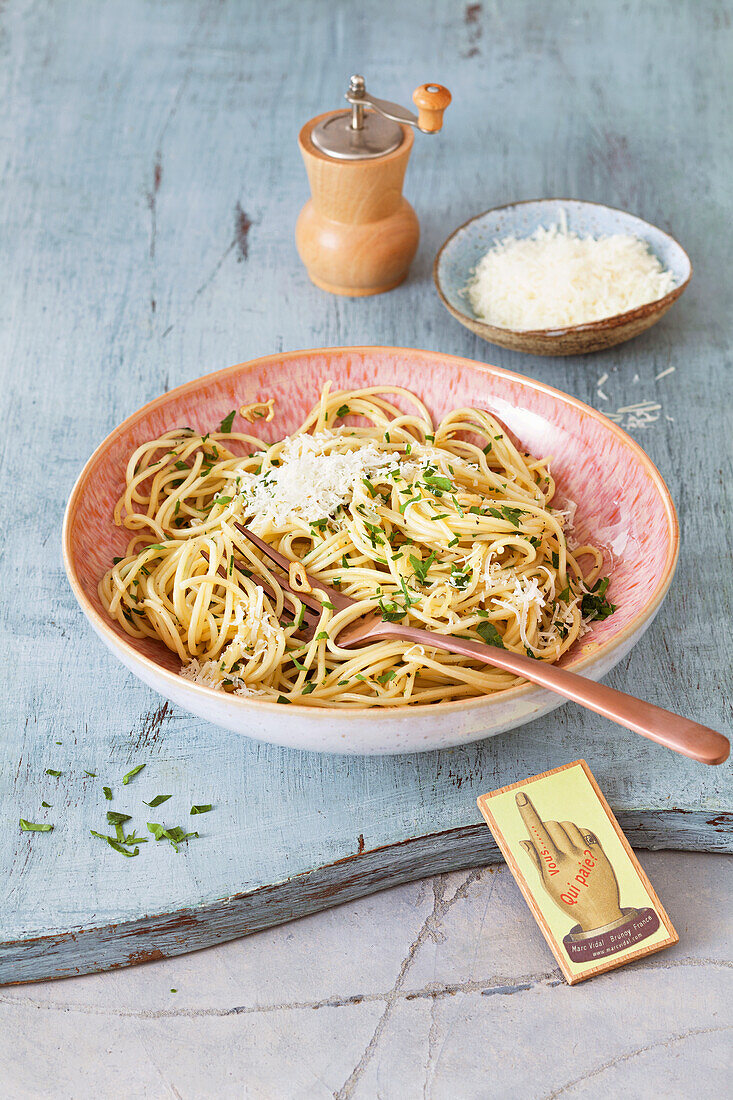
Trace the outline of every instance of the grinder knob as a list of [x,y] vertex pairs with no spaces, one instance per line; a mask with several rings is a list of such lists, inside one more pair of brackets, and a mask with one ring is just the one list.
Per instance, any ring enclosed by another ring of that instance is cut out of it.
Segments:
[[443,86],[435,84],[423,84],[416,89],[413,94],[413,101],[418,108],[418,115],[417,126],[422,132],[431,133],[439,131],[442,127],[444,110],[451,104],[451,92]]

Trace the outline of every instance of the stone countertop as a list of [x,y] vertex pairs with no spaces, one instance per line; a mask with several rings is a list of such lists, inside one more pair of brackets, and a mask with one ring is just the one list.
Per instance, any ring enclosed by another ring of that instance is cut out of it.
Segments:
[[733,1022],[733,856],[641,852],[641,860],[681,936],[679,944],[649,958],[570,988],[566,985],[506,866],[445,874],[388,891],[205,951],[109,973],[0,990],[0,1075],[6,1100],[137,1098],[288,1100],[293,1097],[398,1100],[488,1100],[516,1095],[525,1100],[616,1096],[723,1097],[729,1089]]

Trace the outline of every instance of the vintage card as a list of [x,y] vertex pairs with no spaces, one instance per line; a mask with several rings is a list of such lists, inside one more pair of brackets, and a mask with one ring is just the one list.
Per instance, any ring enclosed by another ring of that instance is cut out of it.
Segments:
[[478,806],[501,849],[569,984],[573,984],[676,943],[678,936],[584,760],[580,760],[478,797]]

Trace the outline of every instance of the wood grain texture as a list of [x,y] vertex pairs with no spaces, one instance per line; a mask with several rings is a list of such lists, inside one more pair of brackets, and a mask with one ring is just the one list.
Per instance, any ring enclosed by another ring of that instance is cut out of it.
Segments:
[[383,293],[394,288],[405,279],[419,242],[419,223],[413,208],[402,195],[404,177],[414,140],[413,130],[403,125],[402,144],[390,154],[373,159],[340,161],[325,155],[313,144],[312,131],[320,121],[340,112],[327,112],[308,121],[299,134],[299,146],[307,173],[312,197],[301,210],[296,223],[296,242],[299,255],[315,285],[332,293],[350,296],[364,296]]
[[[492,859],[474,800],[479,793],[584,756],[633,844],[731,851],[730,766],[704,769],[571,706],[514,732],[462,750],[380,759],[351,759],[290,752],[236,738],[167,706],[111,659],[85,626],[64,578],[59,545],[62,512],[74,479],[90,451],[123,417],[156,394],[211,369],[281,349],[351,343],[402,344],[462,354],[531,374],[608,411],[648,399],[663,405],[659,419],[634,433],[663,473],[679,509],[683,550],[673,590],[649,633],[608,681],[730,734],[730,406],[731,322],[724,289],[733,135],[728,124],[733,30],[725,3],[607,5],[595,0],[559,7],[512,0],[463,8],[449,2],[413,4],[220,3],[119,0],[58,4],[9,2],[0,16],[2,227],[2,375],[3,643],[0,855],[5,982],[78,972],[203,945],[346,898],[360,858],[362,894],[387,882]],[[696,275],[681,302],[657,327],[617,351],[557,362],[490,348],[447,316],[431,285],[432,257],[450,231],[473,214],[505,201],[563,193],[632,210],[675,235],[692,257]],[[375,93],[406,103],[410,88],[430,77],[448,85],[455,96],[439,139],[415,143],[404,191],[421,219],[422,242],[407,282],[386,296],[348,301],[313,288],[294,248],[294,223],[309,191],[296,140],[305,119],[337,105],[350,72],[363,71]],[[215,803],[186,852],[148,843],[136,859],[126,860],[88,834],[104,822],[103,782],[115,789],[114,805],[144,824],[142,800],[171,791],[165,822],[183,823],[193,802]],[[317,890],[292,890],[286,905],[270,907],[259,890],[313,875]],[[154,914],[200,914],[200,933],[168,934]],[[20,834],[20,816],[56,824],[52,834]],[[140,928],[133,947],[114,932],[80,932],[130,925]],[[405,866],[400,853],[404,841],[427,846]],[[218,899],[251,895],[258,903],[240,910]],[[126,788],[121,774],[142,761],[148,767]],[[607,404],[597,398],[596,381],[606,372]]]

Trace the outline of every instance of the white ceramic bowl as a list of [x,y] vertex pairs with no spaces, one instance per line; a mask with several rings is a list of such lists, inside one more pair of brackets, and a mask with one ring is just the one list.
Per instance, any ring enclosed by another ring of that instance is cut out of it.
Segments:
[[124,486],[124,470],[129,453],[140,443],[181,422],[206,432],[235,406],[271,396],[276,399],[276,418],[261,431],[271,441],[295,430],[316,400],[323,383],[330,379],[338,390],[377,384],[402,385],[420,395],[436,418],[461,405],[481,406],[494,412],[529,453],[552,456],[552,472],[564,497],[577,502],[577,537],[603,547],[612,576],[609,597],[619,608],[610,618],[598,623],[563,660],[563,665],[597,680],[621,660],[649,626],[670,585],[678,554],[678,526],[674,507],[662,477],[638,445],[599,412],[539,382],[484,364],[428,351],[383,347],[311,349],[265,357],[200,378],[162,395],[126,419],[94,452],[79,476],[67,506],[63,536],[64,559],[71,586],[86,617],[105,645],[142,681],[183,708],[232,732],[299,749],[364,754],[396,753],[456,746],[508,730],[562,705],[561,697],[530,684],[480,698],[390,710],[366,708],[347,711],[276,703],[224,694],[180,678],[178,659],[159,642],[132,639],[105,616],[96,588],[113,557],[123,552],[129,534],[112,523],[112,509]]

